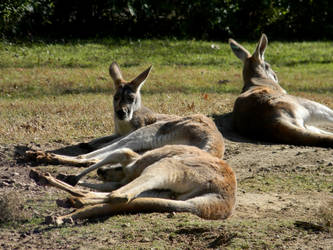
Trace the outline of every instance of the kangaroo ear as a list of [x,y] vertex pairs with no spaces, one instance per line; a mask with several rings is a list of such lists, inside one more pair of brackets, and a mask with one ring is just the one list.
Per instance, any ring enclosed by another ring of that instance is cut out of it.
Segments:
[[257,45],[255,52],[254,51],[253,56],[256,60],[260,61],[264,61],[264,53],[267,46],[268,42],[267,36],[264,34],[263,33]]
[[120,85],[119,84],[123,81],[123,77],[119,67],[117,63],[115,62],[114,62],[110,65],[109,70],[109,72],[111,77],[113,80],[116,87]]
[[237,57],[244,62],[246,62],[244,61],[252,55],[244,48],[244,47],[239,44],[234,40],[233,39],[229,39],[229,44],[232,50]]
[[144,71],[133,80],[131,82],[130,81],[131,87],[132,85],[135,90],[135,91],[139,91],[143,85],[147,78],[152,68],[152,66],[149,67],[149,68]]

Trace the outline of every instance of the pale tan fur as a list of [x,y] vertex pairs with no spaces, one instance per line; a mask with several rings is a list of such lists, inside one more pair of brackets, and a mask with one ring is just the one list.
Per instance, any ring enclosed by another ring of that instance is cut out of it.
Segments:
[[242,134],[246,136],[275,142],[300,145],[306,145],[326,147],[333,147],[333,133],[322,130],[310,124],[315,123],[333,123],[333,111],[326,106],[319,103],[302,98],[289,95],[279,84],[276,75],[270,67],[270,65],[264,61],[264,53],[268,43],[267,37],[263,34],[258,43],[256,50],[252,55],[242,46],[232,39],[229,39],[229,43],[236,56],[244,63],[243,70],[243,76],[244,86],[242,92],[235,102],[233,112],[233,124],[235,129]]
[[[68,165],[92,165],[77,175],[63,176],[64,182],[49,175],[43,175],[32,171],[31,176],[37,180],[55,186],[68,192],[74,196],[66,202],[58,202],[59,205],[69,205],[80,209],[68,215],[62,216],[51,220],[58,225],[67,220],[95,217],[120,213],[137,212],[189,212],[206,219],[224,219],[231,215],[235,204],[236,178],[231,168],[222,159],[224,152],[224,144],[222,136],[211,119],[201,114],[182,117],[156,114],[150,111],[143,110],[141,104],[132,112],[130,102],[139,91],[150,70],[148,69],[131,82],[125,84],[117,64],[112,64],[110,68],[110,74],[114,81],[117,91],[114,99],[116,130],[118,134],[123,134],[119,138],[90,153],[74,157],[38,151],[26,152],[31,156],[43,161],[60,163]],[[95,184],[85,183],[79,180],[88,173],[106,165],[112,165],[107,169],[99,169],[98,174],[108,182]],[[78,181],[80,185],[100,190],[105,192],[88,192],[73,187]],[[103,142],[95,141],[94,145],[101,145],[110,138],[106,138]],[[134,119],[141,120],[140,126],[135,126]],[[142,156],[137,153],[147,151]]]
[[65,202],[58,202],[59,205],[79,208],[72,213],[55,218],[50,221],[59,225],[66,221],[71,220],[112,215],[122,213],[153,212],[189,212],[195,214],[204,219],[225,219],[231,215],[235,205],[236,183],[235,174],[226,162],[196,147],[183,145],[169,145],[149,151],[141,156],[128,148],[123,148],[110,155],[109,162],[122,164],[123,178],[112,183],[115,190],[109,193],[103,192],[89,192],[75,188],[47,174],[43,175],[35,171],[31,171],[31,177],[37,181],[62,189],[74,195]]
[[[40,161],[78,166],[87,166],[94,164],[77,175],[64,178],[64,180],[72,185],[77,184],[81,178],[90,172],[100,167],[108,159],[109,155],[113,155],[118,150],[124,148],[129,148],[136,152],[142,152],[167,145],[174,144],[190,145],[195,146],[221,159],[224,153],[224,145],[223,138],[212,119],[200,114],[182,117],[170,115],[156,114],[143,107],[141,103],[140,89],[149,74],[150,67],[136,78],[130,82],[124,81],[117,63],[113,63],[110,67],[110,74],[114,81],[116,89],[114,103],[116,130],[119,137],[115,139],[110,143],[105,143],[108,138],[101,143],[97,142],[92,144],[96,145],[104,145],[101,148],[86,154],[75,156],[70,156],[62,155],[40,151],[28,151],[26,154]],[[138,99],[136,104],[132,104],[135,98]],[[130,128],[127,130],[123,127]]]
[[214,122],[209,118],[200,114],[160,121],[136,130],[128,135],[113,143],[100,149],[84,155],[75,156],[75,157],[44,152],[42,151],[29,151],[25,153],[31,157],[37,158],[40,161],[54,163],[54,162],[67,165],[82,166],[92,165],[79,174],[66,179],[68,183],[75,185],[83,176],[105,164],[111,156],[115,158],[115,153],[124,148],[129,148],[136,152],[141,152],[161,147],[165,145],[172,145],[179,144],[195,146],[221,159],[224,153],[224,143],[222,135],[218,130]]

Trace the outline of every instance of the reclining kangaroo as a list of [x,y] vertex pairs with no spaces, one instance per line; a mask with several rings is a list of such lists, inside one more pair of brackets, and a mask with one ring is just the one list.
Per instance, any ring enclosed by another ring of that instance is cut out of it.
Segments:
[[243,78],[244,84],[242,92],[235,102],[233,112],[233,125],[236,130],[243,135],[280,143],[315,146],[326,147],[333,147],[333,133],[325,131],[308,123],[333,123],[333,110],[322,104],[302,98],[290,95],[280,86],[276,75],[270,67],[270,65],[264,61],[264,53],[268,43],[267,37],[263,34],[260,39],[255,51],[252,55],[242,46],[232,39],[229,39],[229,43],[234,54],[244,63],[243,70]]
[[47,174],[43,175],[32,169],[30,176],[38,182],[56,187],[71,193],[72,197],[64,201],[57,202],[59,206],[79,208],[72,213],[54,218],[50,217],[45,220],[49,223],[62,224],[64,222],[95,217],[108,216],[121,213],[156,212],[189,212],[205,219],[225,219],[231,215],[235,205],[236,183],[235,174],[226,162],[196,147],[184,145],[169,145],[146,152],[142,156],[127,148],[118,149],[109,154],[108,159],[96,164],[101,165],[122,163],[121,174],[115,174],[120,169],[110,169],[102,175],[108,178],[110,182],[105,183],[112,192],[90,192],[78,189]]
[[95,139],[87,143],[82,143],[81,146],[91,150],[95,150],[108,144],[130,133],[139,128],[156,122],[157,121],[164,120],[175,116],[163,114],[159,114],[142,105],[141,100],[141,95],[140,90],[148,77],[151,70],[152,66],[147,69],[131,81],[124,80],[120,69],[117,63],[113,62],[109,68],[110,75],[114,82],[116,92],[113,97],[114,116],[115,134]]
[[[170,115],[157,114],[142,106],[141,102],[140,89],[149,74],[150,68],[149,68],[132,81],[128,82],[124,81],[117,63],[112,63],[110,67],[110,74],[114,81],[116,88],[116,92],[114,96],[115,126],[116,134],[111,136],[103,137],[91,142],[92,147],[102,147],[89,153],[77,156],[69,156],[50,153],[39,151],[26,151],[27,156],[36,158],[40,161],[53,162],[69,165],[84,166],[90,165],[104,160],[113,152],[121,148],[129,148],[136,152],[141,152],[171,144],[179,144],[196,146],[201,149],[208,152],[214,156],[222,158],[224,153],[224,144],[222,136],[219,132],[214,122],[209,118],[201,114],[181,117]],[[84,175],[100,167],[98,165],[93,165],[81,172],[80,174],[63,177],[66,182],[75,185]]]

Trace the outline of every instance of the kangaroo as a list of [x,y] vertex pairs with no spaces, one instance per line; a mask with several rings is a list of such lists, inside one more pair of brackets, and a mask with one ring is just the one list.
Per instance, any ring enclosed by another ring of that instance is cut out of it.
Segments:
[[[142,152],[170,144],[175,144],[192,145],[204,150],[217,157],[222,158],[224,154],[224,141],[214,122],[209,118],[200,114],[182,117],[171,115],[157,114],[141,105],[141,100],[140,89],[147,78],[150,71],[151,67],[146,70],[133,80],[127,83],[123,78],[119,67],[116,63],[112,63],[110,67],[110,74],[115,84],[116,90],[114,97],[115,135],[104,137],[92,141],[88,144],[98,149],[86,154],[75,156],[69,156],[40,151],[27,151],[26,155],[31,158],[35,158],[39,161],[77,166],[88,166],[103,160],[111,153],[116,150],[125,147],[137,152]],[[58,176],[72,185],[76,185],[83,176],[98,168],[98,165],[93,165],[83,171],[77,175],[63,176]]]
[[64,202],[57,202],[60,206],[77,208],[77,210],[69,214],[55,218],[51,217],[46,218],[48,223],[63,224],[64,222],[101,216],[110,216],[121,213],[156,212],[188,212],[205,219],[226,219],[231,215],[235,205],[236,179],[234,172],[226,162],[217,157],[194,146],[182,145],[166,145],[140,155],[129,148],[123,148],[113,151],[106,159],[96,164],[100,165],[122,163],[121,175],[116,175],[112,182],[108,182],[111,192],[94,192],[81,190],[54,178],[49,174],[42,174],[32,169],[30,176],[37,182],[57,187],[70,193],[73,196]]
[[87,143],[81,143],[80,146],[89,150],[92,151],[107,145],[108,144],[114,142],[123,136],[127,135],[137,129],[155,122],[161,120],[177,116],[156,113],[143,105],[141,101],[141,88],[147,79],[152,68],[151,66],[140,74],[134,79],[130,81],[124,80],[121,70],[117,63],[113,62],[109,68],[109,73],[114,82],[115,90],[116,90],[113,98],[114,118],[115,134],[95,139]]
[[333,123],[333,110],[322,104],[302,98],[290,95],[279,85],[277,76],[268,63],[264,61],[264,53],[268,43],[267,36],[263,34],[258,43],[255,51],[252,55],[243,47],[234,40],[229,38],[229,43],[233,52],[243,63],[243,77],[244,85],[241,93],[235,102],[232,115],[234,128],[240,133],[247,136],[274,142],[290,144],[326,147],[333,147],[333,133],[318,128],[309,124],[318,123]]
[[200,114],[160,121],[140,128],[134,131],[128,135],[123,137],[119,140],[111,144],[86,154],[75,156],[70,156],[62,155],[41,151],[27,151],[26,153],[29,157],[36,158],[38,161],[76,166],[90,166],[77,175],[62,176],[63,180],[72,185],[76,185],[85,175],[105,164],[109,161],[110,155],[114,157],[113,153],[122,148],[128,148],[136,152],[142,152],[168,145],[173,145],[178,144],[195,146],[205,151],[218,158],[222,158],[224,154],[224,143],[222,135],[218,130],[214,122],[209,118]]

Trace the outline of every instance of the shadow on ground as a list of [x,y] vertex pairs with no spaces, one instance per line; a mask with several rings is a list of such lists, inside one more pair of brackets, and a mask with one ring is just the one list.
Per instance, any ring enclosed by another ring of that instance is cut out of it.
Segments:
[[232,124],[232,112],[224,114],[221,115],[213,114],[211,116],[220,132],[222,133],[223,137],[231,141],[236,142],[240,142],[257,143],[257,141],[253,140],[243,137],[240,135],[233,129]]

